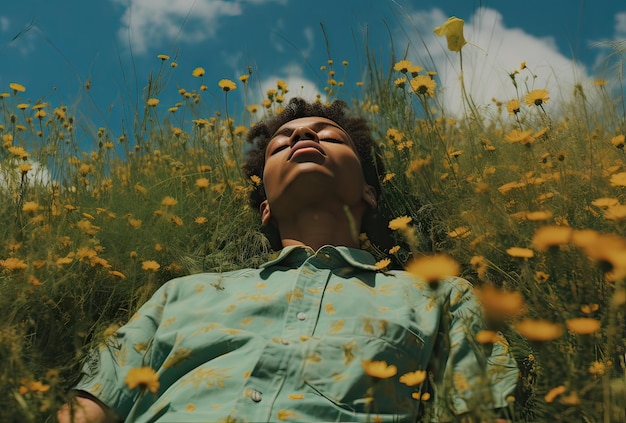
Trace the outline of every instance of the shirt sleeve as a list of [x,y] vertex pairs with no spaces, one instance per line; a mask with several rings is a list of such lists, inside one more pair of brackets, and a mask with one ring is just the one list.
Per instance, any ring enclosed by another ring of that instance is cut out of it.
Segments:
[[125,379],[129,369],[146,366],[149,361],[148,353],[157,328],[161,321],[164,307],[167,300],[171,282],[158,289],[155,293],[133,316],[127,323],[106,339],[104,343],[92,351],[82,370],[82,378],[74,389],[87,392],[108,406],[120,417],[126,417],[140,392],[136,389],[131,391],[126,385]]
[[496,409],[506,406],[506,398],[514,389],[517,383],[518,371],[514,360],[504,343],[496,343],[492,349],[490,345],[481,345],[476,340],[476,334],[485,328],[482,310],[470,283],[458,278],[448,282],[445,293],[442,297],[442,307],[441,322],[432,365],[435,394],[435,407],[436,411],[444,420],[453,416],[482,408]]

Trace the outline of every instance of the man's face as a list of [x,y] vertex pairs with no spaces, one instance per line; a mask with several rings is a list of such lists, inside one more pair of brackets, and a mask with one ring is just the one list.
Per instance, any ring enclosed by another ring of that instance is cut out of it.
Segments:
[[[288,213],[296,206],[307,202],[312,204],[327,201],[334,201],[350,207],[368,204],[375,207],[375,199],[372,188],[365,183],[360,160],[353,141],[346,132],[333,121],[322,117],[306,117],[287,122],[276,131],[266,148],[263,181],[267,199],[261,210],[269,203],[274,218],[280,221],[281,214]],[[372,200],[367,194],[372,193]]]

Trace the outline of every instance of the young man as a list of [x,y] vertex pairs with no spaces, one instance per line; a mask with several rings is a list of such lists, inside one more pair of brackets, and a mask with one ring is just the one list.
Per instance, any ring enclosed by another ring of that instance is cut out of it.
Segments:
[[103,422],[122,420],[139,422],[176,421],[417,421],[427,416],[443,422],[477,410],[503,407],[517,380],[517,367],[502,345],[495,345],[490,358],[473,337],[483,326],[479,306],[467,281],[453,277],[433,289],[402,271],[380,272],[373,257],[359,248],[358,235],[366,214],[376,207],[379,190],[374,144],[363,119],[348,117],[345,103],[339,102],[326,106],[294,99],[280,115],[253,127],[248,138],[254,144],[245,167],[248,176],[262,176],[262,184],[251,194],[251,203],[259,206],[262,224],[279,236],[281,254],[258,269],[248,269],[220,274],[197,274],[168,282],[85,364],[85,375],[77,387],[77,401],[59,412],[60,421],[68,421],[72,412],[76,421]]

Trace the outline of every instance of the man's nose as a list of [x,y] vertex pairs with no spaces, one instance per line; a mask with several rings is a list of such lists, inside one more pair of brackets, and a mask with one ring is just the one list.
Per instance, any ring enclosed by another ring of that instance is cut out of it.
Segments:
[[290,138],[290,145],[292,146],[299,141],[304,140],[308,140],[320,143],[319,142],[319,138],[316,132],[311,129],[307,127],[298,127],[292,134]]

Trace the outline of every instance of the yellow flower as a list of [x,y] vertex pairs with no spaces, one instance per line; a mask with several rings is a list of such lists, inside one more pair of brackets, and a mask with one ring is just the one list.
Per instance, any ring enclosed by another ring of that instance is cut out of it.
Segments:
[[9,86],[14,92],[14,93],[21,92],[25,92],[26,90],[24,86],[18,83],[10,83]]
[[458,276],[460,273],[460,266],[453,258],[445,254],[435,254],[435,255],[420,257],[415,259],[408,264],[406,270],[415,277],[424,281],[430,284],[434,283],[451,276]]
[[590,318],[580,317],[582,318],[574,318],[566,320],[566,327],[572,332],[579,335],[585,335],[594,333],[600,329],[600,321]]
[[590,373],[596,376],[600,376],[604,374],[606,370],[606,365],[603,363],[599,361],[594,361],[589,368],[589,373]]
[[374,269],[380,270],[384,269],[391,263],[391,259],[385,258],[387,259],[383,259],[375,263],[374,267],[376,268]]
[[412,220],[412,218],[407,216],[401,216],[394,219],[389,222],[388,227],[393,230],[401,230],[406,229],[408,225]]
[[534,253],[531,249],[518,247],[511,247],[506,250],[507,254],[512,257],[521,258],[530,258],[534,257]]
[[236,89],[236,84],[232,81],[228,79],[223,79],[218,82],[218,86],[224,91],[226,92],[231,91]]
[[132,390],[138,387],[142,389],[146,389],[153,393],[157,392],[160,384],[158,375],[151,367],[145,366],[146,367],[134,368],[129,370],[125,378],[125,382],[128,388]]
[[536,89],[526,94],[524,98],[524,102],[529,106],[534,106],[532,105],[540,106],[546,102],[550,99],[548,91],[544,89]]
[[427,374],[426,370],[418,370],[416,371],[407,373],[403,375],[399,378],[399,381],[404,384],[411,387],[420,384],[425,381]]
[[490,319],[497,320],[502,320],[516,317],[522,314],[524,310],[524,298],[518,291],[505,291],[489,285],[485,285],[476,290],[477,296],[485,311],[485,313]]
[[415,93],[431,97],[434,97],[435,93],[436,83],[434,80],[427,76],[422,75],[418,75],[418,76],[410,80],[411,87]]
[[617,198],[609,197],[603,197],[592,201],[592,205],[603,209],[607,209],[611,207],[616,206],[620,204],[618,199]]
[[121,272],[114,270],[110,270],[112,271],[107,272],[111,275],[119,278],[123,280],[126,279],[126,276]]
[[613,188],[614,187],[626,186],[626,172],[621,172],[615,174],[611,176],[610,180],[610,184]]
[[36,202],[31,201],[27,201],[26,203],[25,201],[22,207],[22,211],[26,213],[32,213],[36,212],[39,208],[39,204]]
[[193,70],[192,75],[192,76],[197,77],[201,77],[205,75],[205,69],[201,67],[197,67]]
[[170,196],[165,196],[160,204],[165,207],[170,207],[175,206],[178,202],[176,199]]
[[157,262],[153,260],[142,261],[142,270],[147,271],[151,271],[155,272],[160,268],[160,264]]
[[616,136],[611,139],[611,144],[617,148],[622,149],[624,148],[626,137],[624,134],[621,134]]
[[566,387],[562,385],[561,385],[552,389],[545,395],[544,400],[547,403],[552,403],[557,396],[561,395],[566,391]]
[[407,81],[407,79],[406,77],[402,77],[394,80],[394,85],[400,88],[402,88],[406,85]]
[[0,260],[0,267],[1,267],[9,271],[13,271],[22,270],[26,269],[28,267],[26,263],[22,260],[18,258],[12,257],[11,257],[4,260]]
[[461,19],[451,16],[442,26],[435,28],[434,33],[439,36],[446,36],[448,47],[450,51],[460,52],[463,46],[467,43],[463,35],[464,21]]
[[520,112],[520,104],[518,100],[517,99],[513,99],[509,101],[508,101],[506,105],[506,108],[509,115],[514,115]]
[[209,181],[207,178],[198,178],[195,182],[196,187],[201,190],[203,190],[209,187],[210,182]]
[[162,61],[169,60],[170,58],[170,56],[164,54],[160,54],[156,56],[158,57],[157,58],[161,59]]
[[242,74],[239,78],[239,80],[245,84],[247,83],[250,76],[249,74]]
[[412,77],[416,77],[419,73],[420,72],[424,70],[424,68],[418,65],[411,65],[413,66],[409,66],[407,70],[411,75]]
[[397,372],[397,367],[394,365],[389,365],[384,361],[376,361],[364,360],[362,362],[362,366],[365,372],[370,376],[379,379],[386,379],[394,376]]
[[194,223],[200,225],[204,224],[208,222],[208,220],[207,218],[203,216],[198,216],[200,217],[195,218]]
[[393,69],[400,72],[405,73],[407,73],[409,69],[412,65],[411,61],[407,60],[402,60],[396,63],[395,62]]
[[389,254],[393,254],[397,253],[400,249],[400,246],[398,245],[397,245],[393,246],[393,247],[389,249]]
[[521,142],[523,144],[527,144],[535,140],[533,138],[531,135],[532,131],[531,130],[521,131],[517,129],[513,129],[505,135],[505,139],[509,142],[513,143],[517,142]]
[[151,107],[154,107],[159,104],[159,99],[153,98],[149,98],[147,101],[147,105]]
[[569,243],[572,235],[573,231],[570,227],[562,226],[544,226],[536,230],[533,237],[532,244],[534,248],[540,251],[546,251],[550,248]]
[[563,333],[563,329],[562,325],[545,320],[536,320],[527,318],[518,322],[514,325],[519,334],[531,341],[550,341],[555,339],[561,337]]
[[486,330],[480,330],[476,335],[476,341],[481,344],[493,344],[499,341],[500,337],[498,333],[494,331]]

